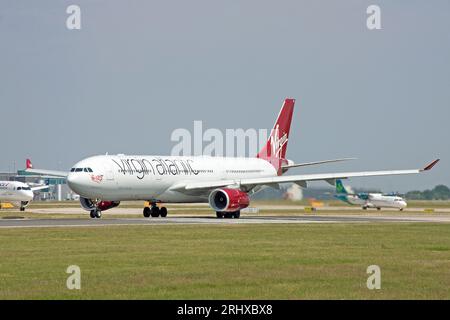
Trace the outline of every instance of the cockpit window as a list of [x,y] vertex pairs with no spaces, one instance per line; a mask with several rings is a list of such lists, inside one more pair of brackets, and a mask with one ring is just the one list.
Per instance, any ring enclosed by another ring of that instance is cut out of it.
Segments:
[[69,171],[72,172],[91,172],[92,174],[93,170],[90,168],[73,168]]
[[22,190],[22,187],[17,187],[17,190]]

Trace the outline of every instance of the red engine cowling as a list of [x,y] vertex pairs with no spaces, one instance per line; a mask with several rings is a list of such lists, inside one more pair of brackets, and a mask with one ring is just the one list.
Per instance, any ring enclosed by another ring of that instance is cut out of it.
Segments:
[[96,204],[98,205],[95,205],[93,201],[89,199],[81,197],[80,196],[80,201],[81,205],[85,210],[90,211],[96,208],[101,211],[104,211],[118,206],[121,203],[118,201],[101,201]]
[[232,212],[240,210],[245,208],[249,206],[250,201],[247,193],[244,192],[237,189],[231,189],[225,188],[223,189],[217,189],[211,192],[209,199],[209,203],[211,207],[216,211],[221,212]]

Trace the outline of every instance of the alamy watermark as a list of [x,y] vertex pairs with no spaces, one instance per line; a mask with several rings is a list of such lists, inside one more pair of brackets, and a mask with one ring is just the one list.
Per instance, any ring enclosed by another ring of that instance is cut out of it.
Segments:
[[366,284],[368,289],[372,290],[376,289],[377,290],[381,289],[381,270],[379,266],[377,265],[371,265],[367,267],[366,273],[370,275],[367,280]]
[[70,15],[66,18],[66,25],[67,29],[72,30],[80,30],[81,28],[81,8],[77,5],[69,5],[66,10],[66,13]]
[[188,129],[182,128],[175,129],[172,133],[170,138],[172,142],[177,143],[172,147],[171,156],[189,156],[193,155],[238,157],[254,157],[262,147],[266,144],[268,137],[268,129],[253,129],[255,128],[244,129],[240,128],[236,129],[226,129],[224,134],[220,129],[214,128],[209,128],[204,131],[204,126],[202,121],[194,121],[192,134]]
[[[66,13],[70,15],[66,18],[66,25],[67,29],[72,30],[81,30],[81,9],[79,5],[73,4],[66,7]],[[368,16],[366,20],[366,25],[369,30],[381,30],[381,9],[379,5],[372,4],[367,7],[366,12]]]
[[66,287],[70,290],[75,290],[73,289],[80,290],[81,288],[81,270],[79,266],[75,265],[71,265],[66,269],[66,273],[70,274],[66,281]]
[[377,5],[371,5],[367,7],[366,12],[368,15],[366,22],[366,25],[369,30],[380,30],[381,28],[381,8]]

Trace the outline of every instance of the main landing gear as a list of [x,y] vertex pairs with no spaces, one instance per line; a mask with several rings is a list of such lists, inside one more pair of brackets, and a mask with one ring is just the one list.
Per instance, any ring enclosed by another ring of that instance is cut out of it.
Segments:
[[232,219],[230,218],[239,219],[240,217],[240,210],[233,212],[223,212],[217,211],[216,214],[217,218],[225,218]]
[[151,203],[151,206],[149,207],[145,207],[143,210],[143,216],[147,218],[151,216],[152,217],[166,217],[168,212],[166,207],[162,207],[160,208],[155,204],[157,203]]
[[[366,206],[362,206],[363,211],[364,210],[366,210],[370,207]],[[379,212],[381,209],[381,207],[375,207]]]

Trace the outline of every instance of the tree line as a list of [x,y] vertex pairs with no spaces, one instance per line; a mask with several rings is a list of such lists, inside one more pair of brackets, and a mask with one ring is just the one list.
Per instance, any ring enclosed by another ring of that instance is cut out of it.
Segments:
[[410,191],[405,194],[405,198],[407,199],[414,200],[450,200],[450,190],[447,186],[443,185],[437,185],[437,186],[430,190],[428,189],[423,191],[413,190],[415,191]]

